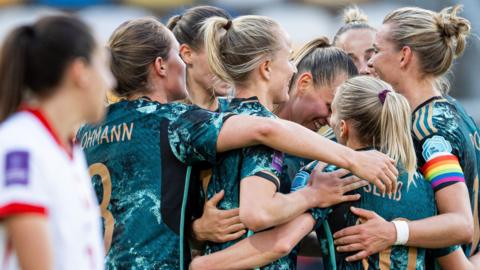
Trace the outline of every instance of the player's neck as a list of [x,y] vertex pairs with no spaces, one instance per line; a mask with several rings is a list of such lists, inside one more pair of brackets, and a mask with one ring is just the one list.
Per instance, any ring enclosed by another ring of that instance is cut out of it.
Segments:
[[236,86],[235,89],[235,97],[238,98],[249,98],[255,96],[258,98],[259,102],[269,110],[272,111],[274,106],[273,107],[273,102],[272,98],[268,95],[268,91],[266,87],[262,87],[262,85],[258,85],[253,83],[247,86]]
[[55,95],[45,100],[38,101],[35,105],[35,108],[39,109],[53,130],[53,131],[60,141],[61,145],[66,148],[70,153],[71,149],[71,142],[76,128],[85,122],[85,114],[84,109],[81,104],[72,99],[73,97],[64,91],[58,91]]
[[369,147],[369,145],[362,143],[361,142],[357,140],[352,138],[353,139],[348,139],[347,143],[346,141],[346,146],[354,150],[364,149],[365,148]]
[[286,103],[279,104],[275,109],[274,113],[279,117],[286,120],[292,121],[293,110],[292,106],[293,107],[291,102],[284,102]]
[[399,86],[396,90],[405,97],[408,101],[412,111],[416,109],[419,105],[431,98],[437,96],[441,96],[441,92],[434,87],[435,78],[426,78],[422,80],[407,80]]
[[187,76],[187,89],[189,96],[191,102],[196,105],[204,109],[214,111],[218,109],[218,100],[213,93],[213,88],[210,93],[205,89],[189,76]]

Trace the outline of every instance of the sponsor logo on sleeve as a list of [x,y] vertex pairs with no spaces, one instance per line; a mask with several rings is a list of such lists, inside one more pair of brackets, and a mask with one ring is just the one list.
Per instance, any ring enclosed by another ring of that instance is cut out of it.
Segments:
[[5,186],[18,185],[27,185],[29,181],[29,153],[26,151],[12,151],[7,153],[6,157],[5,168]]

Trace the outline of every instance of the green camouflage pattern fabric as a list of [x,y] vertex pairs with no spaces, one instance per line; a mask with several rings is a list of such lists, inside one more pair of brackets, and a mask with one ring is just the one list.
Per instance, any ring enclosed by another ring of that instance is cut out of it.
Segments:
[[[93,184],[100,203],[107,206],[101,211],[109,213],[111,225],[104,221],[105,233],[112,225],[111,246],[105,259],[106,269],[179,269],[179,222],[182,194],[184,186],[186,165],[175,159],[171,151],[184,154],[191,149],[192,143],[185,139],[186,147],[179,143],[180,134],[173,132],[167,132],[169,123],[183,121],[190,131],[203,136],[202,141],[206,146],[193,152],[191,160],[198,161],[214,160],[216,155],[215,148],[216,140],[223,118],[222,114],[206,113],[196,107],[177,103],[165,104],[143,99],[133,101],[121,101],[109,106],[105,120],[99,125],[82,127],[77,135],[77,140],[84,149],[92,177]],[[191,112],[184,120],[178,118],[186,112]],[[196,111],[201,115],[198,120],[193,117]],[[165,179],[165,173],[169,173],[169,178]]]
[[[218,204],[218,208],[223,210],[239,208],[240,181],[247,177],[257,175],[262,172],[267,172],[274,177],[277,187],[280,185],[279,179],[283,158],[282,154],[265,146],[254,146],[222,153],[217,156],[217,163],[212,170],[212,177],[207,190],[208,198],[224,189],[225,195],[222,201]],[[230,101],[227,111],[231,113],[257,116],[275,118],[273,114],[260,103],[256,97],[247,99],[235,98]],[[236,240],[224,243],[207,243],[206,252],[207,254],[227,248],[245,237]]]
[[[422,168],[425,164],[428,158],[445,147],[441,147],[438,142],[442,141],[447,144],[446,148],[459,159],[459,162],[465,177],[465,183],[468,189],[470,198],[471,208],[474,214],[474,219],[480,221],[478,214],[479,205],[478,182],[478,176],[480,168],[480,139],[479,130],[474,121],[467,113],[458,101],[447,95],[442,97],[434,97],[424,102],[415,109],[412,116],[412,133],[418,161],[418,168]],[[480,233],[479,222],[474,222],[478,225],[474,228],[473,250],[471,244],[461,246],[468,257],[469,256],[479,251]],[[436,191],[456,182],[447,182],[435,188]],[[449,254],[437,250],[437,256]]]
[[[436,214],[436,210],[433,191],[428,183],[418,171],[414,176],[413,181],[408,185],[408,175],[401,165],[396,167],[400,173],[397,184],[397,192],[391,195],[383,194],[372,184],[352,192],[350,194],[360,194],[362,198],[358,201],[349,203],[342,203],[331,208],[327,217],[327,221],[332,234],[346,227],[358,224],[358,218],[349,210],[350,206],[357,207],[373,211],[385,219],[389,221],[401,219],[408,220],[416,220],[432,216]],[[362,261],[349,263],[345,261],[345,258],[352,254],[335,252],[337,269],[344,269],[348,270],[355,269],[416,269],[418,270],[425,269],[425,257],[426,249],[402,246],[394,246],[389,249],[378,254],[375,254]],[[316,231],[320,244],[323,248],[322,253],[324,260],[325,269],[333,269],[330,263],[330,257],[325,227],[321,227]],[[330,165],[323,170],[329,172],[337,170],[337,167]]]

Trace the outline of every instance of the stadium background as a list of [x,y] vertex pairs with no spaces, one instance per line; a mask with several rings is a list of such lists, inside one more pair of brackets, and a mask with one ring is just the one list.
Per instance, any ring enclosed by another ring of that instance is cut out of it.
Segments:
[[[350,4],[357,4],[369,16],[369,20],[372,26],[379,26],[385,14],[398,7],[414,5],[438,11],[444,7],[456,4],[464,5],[463,16],[470,20],[472,24],[473,32],[464,56],[457,61],[449,77],[452,85],[450,94],[461,101],[479,125],[480,123],[480,92],[477,88],[480,84],[480,21],[480,0],[463,0],[459,1],[445,0],[402,0],[398,1],[390,0],[265,0],[212,0],[208,1],[194,0],[46,0],[33,1],[11,0],[0,0],[0,39],[2,43],[5,36],[11,28],[21,23],[32,21],[40,16],[54,12],[58,9],[76,13],[89,23],[95,31],[100,41],[105,42],[116,27],[122,22],[129,19],[145,16],[155,16],[165,23],[170,16],[181,12],[186,8],[196,5],[206,4],[219,6],[227,10],[234,16],[245,14],[254,14],[270,16],[282,24],[290,34],[296,47],[319,35],[327,35],[331,40],[335,32],[342,24],[341,12],[344,7]],[[319,262],[315,259],[305,258],[300,258],[299,264],[299,270],[315,269]]]

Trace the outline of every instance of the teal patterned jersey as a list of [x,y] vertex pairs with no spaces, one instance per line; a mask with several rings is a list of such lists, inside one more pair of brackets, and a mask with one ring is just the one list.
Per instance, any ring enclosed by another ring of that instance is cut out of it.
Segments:
[[[360,194],[361,198],[359,201],[341,204],[331,207],[327,216],[327,221],[332,234],[346,227],[358,224],[358,218],[348,209],[352,206],[374,211],[388,221],[397,220],[417,220],[435,215],[436,210],[433,191],[428,182],[424,179],[420,173],[415,173],[412,182],[408,185],[408,175],[402,166],[396,166],[400,173],[397,183],[397,193],[390,195],[384,195],[372,184],[352,192],[349,194]],[[426,249],[402,246],[394,246],[377,254],[372,255],[363,261],[350,263],[346,262],[345,258],[352,254],[335,252],[337,269],[418,269],[425,269],[425,257]],[[330,262],[331,261],[326,234],[326,227],[323,226],[316,230],[321,245],[323,249],[322,254],[324,261],[325,269],[332,269]],[[330,172],[338,169],[337,167],[330,165],[325,168],[325,171]]]
[[[280,183],[279,178],[283,159],[282,154],[271,149],[265,146],[255,146],[221,153],[217,157],[217,163],[212,170],[212,177],[209,183],[207,192],[209,198],[222,190],[226,191],[222,202],[221,200],[217,207],[223,210],[239,208],[240,181],[245,178],[251,176],[257,176],[276,185],[278,189]],[[275,116],[267,109],[255,97],[247,99],[233,98],[229,104],[228,111],[232,113],[274,118]],[[225,249],[243,238],[224,243],[207,243],[206,251],[209,253]]]
[[227,97],[220,97],[216,100],[218,100],[218,112],[227,112],[228,110],[229,104],[231,99]]
[[[216,155],[216,140],[223,119],[223,115],[208,112],[195,107],[181,104],[163,104],[143,99],[133,101],[123,101],[110,105],[105,121],[99,125],[82,127],[77,135],[77,139],[85,151],[94,187],[101,206],[104,223],[105,242],[108,248],[106,263],[106,269],[179,269],[179,252],[180,213],[187,166],[176,158],[179,146],[177,133],[167,131],[172,121],[183,121],[185,126],[203,138],[203,146],[197,148],[193,159],[199,162],[212,161]],[[193,216],[197,207],[194,196],[188,200],[187,217]],[[190,256],[188,248],[188,241],[185,241],[185,266],[189,263]],[[199,189],[192,176],[191,192]],[[178,118],[186,112],[190,113],[190,118]],[[186,140],[186,149],[193,145]],[[192,116],[196,112],[199,117],[193,120]],[[187,218],[187,223],[192,219]]]
[[413,113],[413,137],[418,159],[418,165],[425,177],[436,191],[455,183],[464,182],[468,188],[474,219],[474,234],[473,245],[467,245],[463,246],[465,253],[470,255],[478,251],[480,236],[479,218],[478,211],[479,207],[478,196],[478,177],[480,166],[480,140],[479,131],[475,123],[458,102],[449,96],[443,97],[433,97],[417,107]]
[[282,169],[280,180],[281,183],[280,188],[280,192],[284,194],[290,194],[291,184],[295,176],[301,168],[313,161],[311,160],[287,154],[285,154]]
[[[302,168],[306,166],[312,162],[312,160],[307,159],[287,154],[285,154],[282,169],[280,180],[281,183],[280,188],[280,192],[286,194],[290,193],[293,180],[297,174]],[[265,267],[265,269],[287,269],[292,270],[296,269],[297,262],[298,246],[292,250],[290,254],[282,258],[268,267]],[[325,127],[319,134],[333,141],[336,141],[336,139],[332,129],[329,127]]]

